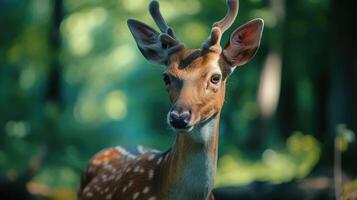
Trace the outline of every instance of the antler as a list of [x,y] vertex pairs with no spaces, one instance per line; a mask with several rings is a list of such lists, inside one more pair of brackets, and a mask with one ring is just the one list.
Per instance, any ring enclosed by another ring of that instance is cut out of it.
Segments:
[[173,31],[171,27],[169,27],[163,18],[160,11],[160,7],[158,2],[157,0],[153,0],[149,5],[149,11],[152,17],[157,25],[161,31],[161,32],[169,34],[172,38],[176,38]]
[[227,6],[228,8],[226,16],[222,19],[220,21],[216,22],[213,24],[210,36],[203,46],[203,49],[208,49],[212,46],[218,43],[218,42],[223,34],[233,23],[238,13],[239,4],[238,0],[227,0]]
[[156,0],[152,0],[150,4],[149,5],[149,11],[156,24],[159,28],[162,33],[160,36],[160,39],[162,43],[167,45],[169,48],[169,53],[171,53],[183,47],[183,44],[182,44],[177,40],[172,28],[167,25],[161,14],[160,9],[159,2]]
[[213,27],[217,27],[221,29],[222,33],[223,34],[233,23],[236,18],[236,17],[238,13],[239,4],[238,0],[227,0],[227,4],[228,8],[226,16],[221,20],[213,24]]

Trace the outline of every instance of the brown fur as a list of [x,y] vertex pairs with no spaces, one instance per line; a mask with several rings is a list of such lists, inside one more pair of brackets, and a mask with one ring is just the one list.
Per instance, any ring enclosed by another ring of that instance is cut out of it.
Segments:
[[220,54],[216,52],[210,52],[196,59],[183,69],[180,68],[180,61],[184,59],[195,50],[183,50],[172,56],[172,57],[165,73],[169,75],[172,83],[167,87],[171,101],[176,104],[189,106],[192,111],[191,125],[198,124],[198,122],[208,118],[219,111],[223,105],[225,93],[225,79],[217,85],[210,83],[210,79],[213,74],[223,74],[222,67],[218,65],[219,63]]

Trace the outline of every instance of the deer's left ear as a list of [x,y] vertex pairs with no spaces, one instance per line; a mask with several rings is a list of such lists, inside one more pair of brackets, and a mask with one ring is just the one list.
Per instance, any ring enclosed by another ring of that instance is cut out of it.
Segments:
[[231,34],[230,39],[226,45],[222,53],[221,58],[226,62],[229,67],[234,67],[243,65],[250,61],[255,55],[260,44],[261,37],[264,25],[264,21],[261,19],[255,19],[243,25],[238,28]]

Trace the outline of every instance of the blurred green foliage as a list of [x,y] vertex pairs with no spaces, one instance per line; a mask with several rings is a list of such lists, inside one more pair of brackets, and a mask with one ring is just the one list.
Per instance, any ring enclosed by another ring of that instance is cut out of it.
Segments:
[[[31,182],[43,185],[49,190],[46,194],[55,199],[72,199],[78,186],[81,171],[91,156],[103,148],[118,145],[132,146],[139,144],[165,150],[172,144],[174,134],[167,128],[165,117],[170,105],[161,78],[162,67],[153,65],[144,60],[127,28],[126,22],[127,18],[135,18],[155,27],[147,11],[148,0],[113,0],[99,1],[59,0],[55,1],[43,0],[6,0],[0,2],[0,23],[2,28],[0,38],[0,176],[16,178],[28,168],[31,157],[45,151],[45,160]],[[246,184],[255,180],[262,180],[279,183],[307,176],[318,162],[333,139],[335,124],[343,122],[335,116],[345,115],[337,107],[339,101],[337,92],[341,86],[323,78],[335,77],[328,68],[333,68],[330,57],[330,2],[326,0],[269,0],[247,0],[241,1],[238,19],[224,36],[223,42],[227,41],[230,32],[240,25],[255,17],[264,18],[265,26],[261,47],[254,60],[244,67],[237,69],[228,82],[226,101],[222,114],[219,152],[220,156],[216,185],[221,186]],[[181,41],[191,48],[199,48],[208,35],[213,22],[224,16],[226,9],[224,1],[190,0],[160,0],[162,13]],[[58,26],[54,23],[55,2],[59,2],[64,11]],[[331,165],[332,156],[326,156],[325,165]],[[57,28],[60,32],[57,40],[52,38]],[[333,89],[329,97],[326,92],[329,84]],[[356,118],[347,125],[355,127]]]
[[267,149],[263,152],[260,160],[253,162],[246,159],[239,151],[235,150],[227,154],[222,156],[219,163],[216,181],[216,186],[245,185],[255,180],[268,181],[275,183],[287,182],[295,178],[304,178],[316,164],[320,156],[320,144],[310,135],[304,135],[300,132],[296,132],[287,139],[285,146],[277,150],[271,149]]

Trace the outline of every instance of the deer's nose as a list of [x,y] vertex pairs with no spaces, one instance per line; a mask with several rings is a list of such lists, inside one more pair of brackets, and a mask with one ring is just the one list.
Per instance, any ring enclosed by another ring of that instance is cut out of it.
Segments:
[[176,129],[183,129],[188,128],[189,123],[191,118],[191,115],[189,111],[186,111],[179,113],[174,110],[170,112],[169,117],[169,121],[171,126]]

